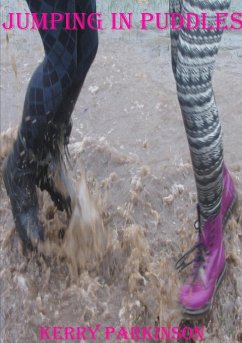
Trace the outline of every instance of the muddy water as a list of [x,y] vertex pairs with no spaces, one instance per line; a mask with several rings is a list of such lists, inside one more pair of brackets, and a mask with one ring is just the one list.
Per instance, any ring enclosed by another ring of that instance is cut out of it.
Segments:
[[[47,193],[39,193],[40,217],[45,227],[46,241],[40,249],[43,253],[24,256],[13,223],[9,202],[1,179],[0,189],[1,205],[0,233],[1,303],[1,341],[6,342],[39,342],[39,329],[41,325],[80,326],[111,326],[120,327],[166,325],[176,326],[184,319],[176,301],[179,284],[186,275],[178,275],[173,267],[177,259],[197,238],[192,224],[196,218],[196,193],[185,134],[176,98],[174,81],[171,73],[169,39],[154,32],[136,33],[101,34],[99,53],[87,79],[73,115],[74,125],[70,148],[72,168],[69,175],[75,184],[79,203],[70,222],[63,213],[56,211]],[[225,158],[236,184],[240,199],[242,194],[242,154],[241,150],[242,66],[241,35],[225,35],[218,58],[214,86],[224,132]],[[240,200],[237,211],[227,225],[225,236],[228,265],[225,279],[216,297],[212,313],[198,323],[205,325],[205,342],[240,342],[242,333],[242,225]],[[24,93],[29,77],[43,54],[39,40],[29,40],[28,35],[24,35],[25,47],[21,49],[24,37],[16,37],[12,34],[8,38],[1,36],[4,50],[1,67],[2,82],[1,87],[1,131],[15,127],[20,118]],[[1,165],[13,140],[14,129],[1,134]],[[96,342],[104,342],[101,328]],[[116,342],[114,334],[109,341]]]
[[[195,239],[193,224],[195,200],[191,185],[192,171],[188,163],[175,166],[167,166],[160,177],[154,175],[148,166],[143,164],[138,160],[119,152],[107,143],[86,136],[82,141],[71,144],[71,152],[76,173],[75,178],[79,181],[80,201],[84,208],[88,204],[87,212],[82,214],[76,209],[68,230],[68,224],[65,216],[54,208],[47,194],[39,194],[41,209],[41,219],[45,226],[47,239],[41,250],[44,255],[23,256],[20,244],[14,229],[8,200],[1,181],[1,234],[0,238],[1,250],[1,333],[3,342],[39,342],[39,329],[41,325],[80,326],[94,326],[99,323],[103,326],[154,326],[158,316],[162,326],[179,324],[183,318],[176,300],[179,278],[174,269],[174,264],[179,255],[187,249]],[[234,342],[241,329],[242,289],[241,270],[242,266],[241,245],[241,220],[237,213],[229,223],[225,234],[228,259],[228,269],[225,280],[217,295],[212,313],[200,322],[206,326],[206,342]],[[231,169],[238,188],[240,189],[241,166],[237,164]],[[83,172],[87,170],[88,191],[83,180]],[[101,328],[96,341],[104,342],[103,333]],[[110,341],[115,342],[115,335]]]

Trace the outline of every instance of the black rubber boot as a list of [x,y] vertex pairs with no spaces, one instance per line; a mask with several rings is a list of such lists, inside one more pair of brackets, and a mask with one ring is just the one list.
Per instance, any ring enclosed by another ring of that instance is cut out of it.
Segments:
[[20,134],[15,142],[12,150],[5,162],[3,170],[3,178],[6,189],[11,202],[12,211],[17,231],[23,242],[26,247],[32,250],[38,243],[44,239],[44,232],[43,227],[38,218],[38,203],[36,189],[36,171],[37,167],[35,159],[31,152],[27,150]]
[[50,194],[51,198],[58,210],[62,211],[66,211],[69,216],[71,213],[71,200],[69,196],[65,197],[61,192],[57,190],[55,184],[54,180],[53,175],[50,170],[49,166],[43,166],[38,168],[38,172],[36,182],[36,184],[42,191],[45,190]]
[[[36,185],[42,190],[46,190],[50,194],[51,198],[58,210],[63,211],[65,210],[69,217],[71,214],[71,199],[68,190],[65,170],[64,157],[64,151],[67,146],[69,142],[69,138],[71,131],[72,127],[72,123],[70,121],[67,125],[63,124],[56,125],[50,122],[48,126],[47,143],[48,151],[47,158],[45,158],[45,162],[39,163],[37,167]],[[66,151],[66,155],[68,154]]]

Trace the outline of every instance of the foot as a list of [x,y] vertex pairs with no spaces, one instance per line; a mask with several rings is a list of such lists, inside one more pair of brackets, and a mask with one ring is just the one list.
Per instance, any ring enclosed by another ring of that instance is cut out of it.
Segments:
[[[188,265],[193,263],[192,274],[181,288],[179,295],[179,301],[182,307],[183,313],[194,316],[203,314],[210,310],[212,305],[215,294],[224,276],[226,265],[223,237],[223,228],[231,213],[237,198],[237,194],[232,180],[225,166],[224,171],[224,183],[221,208],[219,213],[215,216],[208,219],[201,228],[201,226],[199,219],[195,226],[198,231],[198,243],[192,248],[177,262],[176,266],[178,270],[182,270]],[[187,263],[185,262],[192,251],[196,251],[195,259]],[[198,219],[200,216],[198,206]]]
[[[185,268],[188,264],[193,263],[192,274],[185,283],[180,291],[179,298],[182,308],[183,313],[191,315],[199,315],[208,311],[211,307],[213,298],[224,273],[226,265],[224,247],[222,236],[222,217],[220,212],[219,215],[208,219],[202,228],[199,223],[196,228],[198,231],[198,243],[180,259],[177,264],[177,268],[181,270]],[[188,256],[193,250],[196,250],[195,258],[189,263],[185,263]]]

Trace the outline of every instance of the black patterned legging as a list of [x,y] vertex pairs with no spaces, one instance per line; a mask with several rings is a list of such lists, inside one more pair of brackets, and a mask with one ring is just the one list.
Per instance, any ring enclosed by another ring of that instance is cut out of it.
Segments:
[[[97,51],[98,43],[98,38],[97,31],[87,27],[85,30],[64,30],[64,23],[59,23],[56,30],[39,30],[44,47],[45,55],[43,62],[37,68],[30,81],[25,99],[22,122],[20,131],[26,142],[27,148],[31,149],[38,158],[45,158],[54,138],[52,125],[70,130],[69,124],[72,112],[84,81],[87,73],[93,61]],[[26,0],[32,13],[44,13],[57,12],[61,13],[70,12],[80,12],[91,13],[96,12],[96,0]]]
[[[184,124],[187,135],[195,177],[198,197],[198,200],[203,220],[217,213],[220,207],[223,184],[223,155],[222,132],[212,86],[212,76],[219,45],[223,32],[220,30],[206,30],[198,28],[196,31],[189,30],[184,27],[181,31],[171,31],[172,61],[172,65],[177,87],[177,93],[183,117]],[[199,15],[205,11],[210,22],[214,24],[215,13],[227,11],[230,4],[230,0],[170,0],[170,12],[178,12],[184,15],[189,12],[195,13]]]

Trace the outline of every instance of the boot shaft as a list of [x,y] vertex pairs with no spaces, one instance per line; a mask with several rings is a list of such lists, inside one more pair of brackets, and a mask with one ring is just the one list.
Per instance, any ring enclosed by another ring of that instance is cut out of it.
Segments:
[[44,163],[47,159],[46,163],[48,163],[49,154],[53,157],[58,158],[63,148],[69,143],[69,139],[71,132],[72,128],[72,124],[71,119],[67,122],[58,122],[55,118],[54,113],[48,113],[47,115],[43,116],[44,115],[32,118],[28,117],[27,118],[23,117],[19,133],[22,138],[24,142],[25,147],[27,151],[31,151],[38,161]]
[[235,203],[237,199],[237,194],[234,183],[230,175],[226,166],[224,164],[223,177],[223,189],[221,205],[221,211],[223,219],[223,223],[225,224]]

